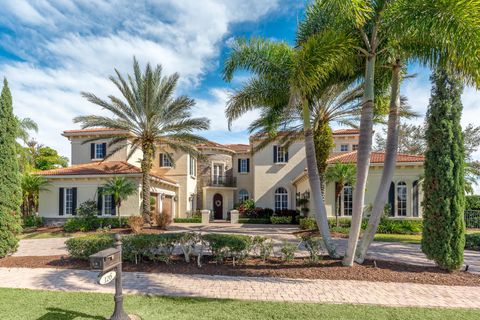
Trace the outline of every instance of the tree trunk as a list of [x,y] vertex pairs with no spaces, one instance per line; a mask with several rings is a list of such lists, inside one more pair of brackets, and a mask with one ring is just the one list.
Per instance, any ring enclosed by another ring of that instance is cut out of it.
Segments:
[[353,193],[353,202],[351,226],[345,256],[343,262],[344,266],[352,266],[353,264],[360,231],[363,212],[365,191],[370,162],[372,143],[373,118],[374,106],[374,84],[375,60],[375,55],[372,55],[367,58],[365,77],[365,89],[361,114],[360,127],[360,134],[357,155],[357,169],[356,184]]
[[119,227],[122,228],[121,216],[120,211],[120,204],[118,204],[117,207],[118,216],[119,220]]
[[303,119],[304,125],[305,147],[308,177],[311,191],[311,196],[315,209],[315,219],[326,248],[331,257],[336,257],[337,255],[335,246],[332,241],[329,228],[325,204],[321,195],[321,186],[316,162],[314,141],[311,128],[310,119],[310,112],[308,106],[308,101],[303,101]]
[[398,58],[392,69],[392,75],[391,94],[389,115],[386,146],[384,164],[381,180],[374,202],[372,211],[367,228],[358,247],[358,252],[356,262],[363,263],[369,247],[374,238],[381,220],[384,210],[395,169],[398,146],[398,130],[399,120],[400,96],[401,68],[401,64]]
[[150,195],[150,171],[152,167],[152,160],[154,152],[153,151],[153,144],[145,144],[142,149],[143,149],[143,158],[141,164],[142,174],[142,214],[146,223],[151,224]]
[[316,121],[314,129],[314,134],[313,138],[315,147],[315,152],[317,167],[319,175],[321,186],[321,190],[322,198],[325,202],[326,176],[325,178],[327,167],[327,161],[331,151],[334,145],[333,140],[333,136],[332,131],[329,125],[328,121],[324,121],[322,118]]

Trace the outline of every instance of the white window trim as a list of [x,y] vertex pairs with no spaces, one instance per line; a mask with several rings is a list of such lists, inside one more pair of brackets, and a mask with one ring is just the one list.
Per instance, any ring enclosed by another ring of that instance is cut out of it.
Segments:
[[[276,145],[277,149],[276,160],[275,164],[285,164],[288,162],[285,160],[285,156],[288,150],[288,148],[285,148],[285,146]],[[279,159],[280,154],[280,150],[282,150],[283,158],[283,159],[281,162]]]
[[[106,213],[106,207],[107,209],[106,202],[106,198],[107,196],[111,196],[113,200],[113,196],[109,195],[102,195],[102,215],[111,216],[112,216],[111,211],[110,213]],[[110,211],[111,209],[111,203],[110,205]]]
[[[164,164],[160,167],[163,168],[172,168],[173,166],[173,165],[170,159],[169,158],[168,156],[167,158],[167,153],[160,153],[160,157],[164,158],[162,160],[162,164]],[[169,165],[165,165],[165,164],[167,161]]]
[[196,178],[197,174],[197,159],[191,155],[189,155],[189,160],[188,171],[189,169],[188,173],[192,178]]
[[[344,186],[341,196],[341,211],[340,216],[345,217],[352,217],[353,213],[353,187],[351,186]],[[346,187],[348,187],[352,188],[352,215],[346,215],[345,212],[345,191]]]
[[[245,174],[248,173],[248,163],[247,158],[240,158],[239,161],[240,159],[240,164],[239,173]],[[243,165],[244,163],[244,167],[243,169]],[[243,170],[244,169],[246,170]]]
[[214,181],[215,174],[214,169],[215,165],[221,165],[222,167],[222,171],[223,171],[221,175],[219,175],[225,177],[226,175],[226,163],[221,161],[212,161],[211,164],[211,178],[212,184]]
[[[287,203],[285,208],[277,209],[280,210],[288,210],[290,207],[289,191],[287,188],[283,187],[277,187],[276,189],[275,187],[274,198],[274,208],[275,212],[277,210],[276,205],[277,201],[276,200],[277,195],[280,196],[286,196]],[[286,192],[286,194],[283,194],[277,193],[277,191],[279,188],[283,188]],[[281,203],[283,203],[282,198],[280,202]]]
[[[240,189],[238,193],[237,200],[240,202],[238,203],[242,203],[246,200],[250,199],[250,194],[247,189],[242,189],[241,190]],[[241,194],[239,194],[243,191],[247,192],[246,193],[246,199],[241,199]]]
[[[64,187],[63,202],[63,214],[66,215],[73,215],[74,208],[73,207],[73,187]],[[72,194],[72,212],[70,213],[67,212],[67,190],[71,190]]]
[[[347,144],[341,144],[340,146],[340,150],[341,152],[345,152],[349,151],[349,145]],[[346,150],[343,150],[343,147],[346,147]]]
[[[405,181],[397,181],[395,185],[395,212],[394,217],[404,218],[409,217],[409,194],[408,183]],[[400,183],[404,183],[405,184],[400,186],[405,187],[405,215],[399,215],[399,202],[398,195],[399,197],[398,188]]]
[[[97,157],[97,149],[99,146],[102,150],[103,148],[103,142],[101,143],[94,143],[94,158],[91,160],[101,160],[105,159],[105,153],[103,157]],[[102,151],[103,153],[103,150]]]

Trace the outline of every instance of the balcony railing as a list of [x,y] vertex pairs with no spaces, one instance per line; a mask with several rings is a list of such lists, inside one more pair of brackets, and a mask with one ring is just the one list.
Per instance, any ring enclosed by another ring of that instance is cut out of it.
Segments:
[[214,177],[210,177],[207,181],[207,186],[211,186],[232,187],[236,187],[236,177],[228,176],[212,176]]

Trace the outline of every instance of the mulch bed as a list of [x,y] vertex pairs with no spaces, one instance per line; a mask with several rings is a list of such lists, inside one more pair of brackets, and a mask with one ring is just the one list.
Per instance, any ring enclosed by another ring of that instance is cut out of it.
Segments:
[[[233,266],[231,262],[219,264],[205,257],[202,268],[198,268],[195,262],[186,264],[181,256],[175,256],[169,264],[146,261],[137,265],[126,262],[123,266],[124,271],[152,272],[159,273],[221,275],[232,276],[270,277],[309,279],[352,280],[384,282],[415,283],[443,285],[480,286],[480,276],[465,272],[457,272],[449,273],[434,267],[424,267],[384,261],[367,261],[362,265],[355,265],[350,268],[342,266],[341,260],[331,260],[326,258],[313,265],[300,257],[289,263],[284,262],[279,259],[273,258],[264,263],[259,259],[250,259],[245,263]],[[90,264],[86,261],[59,256],[27,257],[10,257],[0,259],[0,267],[51,268],[88,269]]]

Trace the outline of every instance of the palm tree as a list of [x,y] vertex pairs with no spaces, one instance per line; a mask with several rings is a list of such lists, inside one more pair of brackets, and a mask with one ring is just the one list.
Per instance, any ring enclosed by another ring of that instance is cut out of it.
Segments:
[[[15,117],[17,124],[17,133],[16,138],[22,141],[24,145],[28,146],[30,139],[30,131],[38,132],[38,126],[36,122],[29,118],[23,118]],[[27,172],[31,170],[34,166],[33,165],[32,159],[29,153],[29,147],[23,147],[21,143],[17,142],[17,148],[19,167],[21,172]]]
[[[331,240],[325,206],[321,193],[321,185],[317,167],[311,120],[311,109],[314,93],[331,82],[331,76],[332,72],[348,75],[354,70],[355,57],[348,52],[353,40],[346,34],[330,30],[321,34],[311,37],[300,46],[294,48],[283,42],[277,42],[254,38],[249,41],[238,39],[232,47],[232,51],[225,61],[224,72],[225,80],[230,81],[233,77],[234,72],[239,69],[243,69],[253,72],[254,76],[244,85],[238,96],[243,96],[242,101],[233,108],[231,103],[227,108],[226,113],[229,124],[247,111],[263,106],[270,119],[264,122],[272,124],[279,123],[285,113],[294,114],[301,120],[305,142],[306,157],[310,187],[312,194],[312,200],[317,211],[315,217],[327,249],[330,255],[336,256],[336,250]],[[276,129],[276,124],[271,126]]]
[[116,207],[119,220],[119,227],[122,228],[120,209],[122,201],[126,199],[137,192],[137,187],[135,183],[125,177],[115,177],[110,180],[104,185],[102,186],[101,191],[102,195],[111,195],[113,198]]
[[[365,90],[360,125],[360,135],[357,160],[357,180],[353,198],[353,210],[352,221],[344,264],[349,266],[353,264],[360,231],[366,183],[371,153],[375,79],[375,64],[380,63],[389,67],[392,73],[392,91],[390,107],[388,149],[385,156],[384,177],[386,182],[393,173],[390,169],[394,165],[396,157],[396,135],[398,124],[398,110],[400,103],[399,85],[401,80],[401,72],[405,62],[414,60],[430,66],[439,63],[448,64],[480,85],[478,53],[480,36],[478,19],[480,4],[479,0],[464,2],[457,1],[415,0],[367,1],[368,0],[351,1],[325,0],[316,2],[307,9],[307,17],[300,27],[300,39],[304,41],[311,36],[332,28],[356,35],[358,40],[351,49],[365,56]],[[379,213],[384,209],[380,196],[375,207]],[[377,220],[372,213],[371,221]]]
[[346,164],[342,163],[336,163],[327,167],[326,176],[326,181],[329,183],[336,183],[335,188],[336,209],[335,212],[336,224],[338,228],[338,218],[341,214],[341,195],[344,189],[345,185],[349,185],[353,186],[355,184],[356,176],[356,166],[350,163]]
[[24,173],[22,176],[22,180],[21,182],[23,203],[22,204],[22,212],[24,216],[30,215],[34,213],[38,208],[38,199],[40,191],[47,190],[46,188],[49,184],[48,180],[45,177],[28,173]]
[[205,118],[192,118],[191,109],[196,104],[194,100],[186,96],[173,96],[179,77],[178,73],[168,76],[162,76],[162,67],[158,64],[154,69],[147,63],[143,74],[135,57],[133,64],[133,75],[129,75],[127,80],[115,69],[116,77],[111,76],[110,79],[122,94],[123,98],[109,96],[109,101],[101,99],[91,93],[81,93],[87,100],[111,112],[113,117],[93,115],[75,117],[74,122],[83,124],[81,128],[104,127],[123,131],[127,134],[117,136],[109,142],[110,150],[107,158],[122,148],[128,140],[131,146],[130,152],[126,157],[130,158],[139,148],[143,153],[141,161],[142,179],[142,213],[146,221],[150,223],[150,175],[157,146],[183,151],[193,156],[198,156],[198,152],[194,145],[207,141],[193,132],[209,129],[209,120]]

